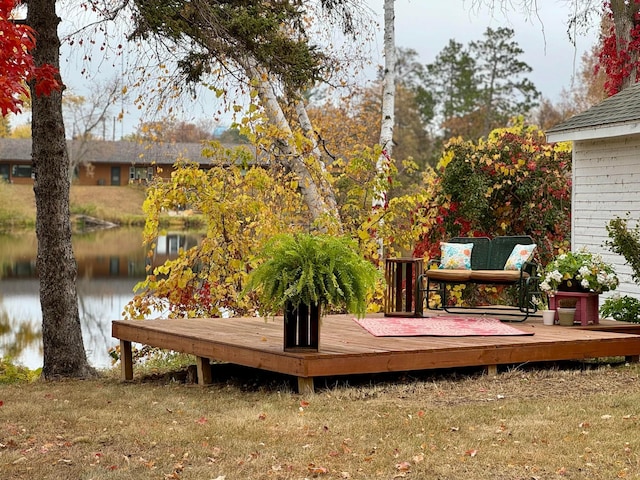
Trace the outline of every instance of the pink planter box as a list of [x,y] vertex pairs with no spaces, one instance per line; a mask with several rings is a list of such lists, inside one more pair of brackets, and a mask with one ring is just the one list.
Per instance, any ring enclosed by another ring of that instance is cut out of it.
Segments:
[[[558,306],[558,300],[565,298],[573,298],[577,299],[576,308],[576,314],[574,323],[579,323],[582,325],[595,324],[599,324],[599,294],[595,293],[589,293],[567,292],[559,291],[555,293],[555,295],[550,297],[550,308],[555,310]],[[556,312],[556,322],[558,317]]]

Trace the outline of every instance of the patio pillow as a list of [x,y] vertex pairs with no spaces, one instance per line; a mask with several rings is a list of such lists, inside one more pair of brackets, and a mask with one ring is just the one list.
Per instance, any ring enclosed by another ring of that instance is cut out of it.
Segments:
[[527,244],[529,245],[516,244],[511,253],[504,266],[504,270],[520,270],[525,262],[529,260],[533,254],[536,244]]
[[471,254],[474,243],[451,243],[441,242],[441,259],[439,268],[444,269],[462,269],[467,270],[471,269]]

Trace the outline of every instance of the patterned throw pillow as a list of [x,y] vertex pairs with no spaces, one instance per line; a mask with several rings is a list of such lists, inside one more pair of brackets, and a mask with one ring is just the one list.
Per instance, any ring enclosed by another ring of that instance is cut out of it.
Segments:
[[531,244],[527,245],[517,244],[513,249],[511,253],[504,266],[504,270],[520,270],[525,262],[529,260],[533,254],[536,244]]
[[449,243],[441,242],[441,259],[439,268],[444,269],[463,269],[467,270],[471,269],[471,254],[474,243]]

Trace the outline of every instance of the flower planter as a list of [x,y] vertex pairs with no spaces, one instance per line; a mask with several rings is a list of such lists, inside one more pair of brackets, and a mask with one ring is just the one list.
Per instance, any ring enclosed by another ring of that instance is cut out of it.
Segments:
[[572,281],[563,280],[558,286],[558,291],[567,292],[577,292],[582,293],[589,292],[589,290],[582,287],[579,281],[575,279],[570,280]]
[[576,309],[575,307],[571,308],[567,307],[560,307],[557,309],[558,319],[558,324],[562,326],[573,326],[575,318]]
[[317,352],[319,349],[319,337],[320,307],[316,305],[309,306],[305,304],[300,304],[297,309],[291,303],[287,303],[284,315],[284,351],[308,351]]

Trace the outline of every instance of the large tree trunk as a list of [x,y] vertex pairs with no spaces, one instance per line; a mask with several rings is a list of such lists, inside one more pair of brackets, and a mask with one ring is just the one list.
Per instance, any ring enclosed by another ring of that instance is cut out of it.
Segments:
[[[66,377],[85,377],[94,373],[87,361],[81,332],[76,285],[77,268],[72,248],[69,200],[70,183],[68,174],[69,164],[62,113],[62,91],[55,91],[46,96],[37,96],[32,86],[32,120],[34,188],[37,209],[36,228],[38,241],[37,266],[40,284],[40,298],[43,322],[43,341],[44,355],[43,376],[47,379]],[[28,0],[27,23],[37,32],[37,46],[33,53],[36,65],[50,64],[59,68],[60,43],[57,30],[60,20],[55,11],[55,0]]]

